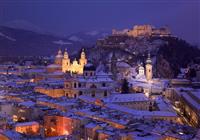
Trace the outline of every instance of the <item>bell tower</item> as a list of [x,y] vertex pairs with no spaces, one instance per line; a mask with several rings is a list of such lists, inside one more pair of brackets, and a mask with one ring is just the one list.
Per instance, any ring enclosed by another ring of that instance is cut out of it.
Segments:
[[64,56],[62,60],[62,71],[65,72],[70,70],[70,60],[66,49],[65,48]]
[[83,67],[85,67],[83,66],[87,64],[87,62],[86,55],[84,51],[84,49],[82,49],[81,56],[79,60],[79,64]]
[[150,53],[148,53],[148,57],[146,61],[146,67],[145,65],[146,69],[146,77],[147,81],[151,81],[152,79],[153,74],[152,71],[152,63],[150,55]]

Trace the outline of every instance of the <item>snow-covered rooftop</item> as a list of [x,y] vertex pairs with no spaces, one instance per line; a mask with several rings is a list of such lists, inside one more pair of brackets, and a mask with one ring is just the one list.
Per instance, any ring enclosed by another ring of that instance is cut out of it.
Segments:
[[142,93],[139,93],[135,94],[137,93],[134,93],[130,94],[114,94],[103,101],[112,103],[123,102],[136,102],[142,101],[146,101],[150,100]]

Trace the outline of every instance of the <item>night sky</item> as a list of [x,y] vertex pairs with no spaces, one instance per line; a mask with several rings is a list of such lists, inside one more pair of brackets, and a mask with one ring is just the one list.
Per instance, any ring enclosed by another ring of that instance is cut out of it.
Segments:
[[68,34],[81,31],[99,30],[101,29],[110,30],[113,28],[119,29],[128,28],[132,28],[133,25],[138,24],[151,24],[158,27],[166,25],[170,27],[173,33],[174,34],[194,44],[200,43],[200,0],[114,0],[71,0],[50,0],[17,0],[11,0],[13,1],[5,0],[0,0],[0,25],[11,22],[15,20],[23,20],[31,23],[47,31],[52,32],[58,34]]

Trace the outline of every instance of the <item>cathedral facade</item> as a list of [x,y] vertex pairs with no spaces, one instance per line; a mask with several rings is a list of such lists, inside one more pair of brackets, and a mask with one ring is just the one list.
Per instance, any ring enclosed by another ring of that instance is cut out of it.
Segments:
[[61,71],[65,73],[66,72],[81,74],[83,74],[83,69],[84,67],[87,63],[86,55],[84,51],[84,49],[82,49],[81,55],[79,60],[77,61],[75,58],[72,62],[72,64],[70,59],[67,51],[66,49],[63,56],[61,49],[60,51],[59,49],[57,56],[56,54],[54,65],[58,65],[56,66],[60,67]]

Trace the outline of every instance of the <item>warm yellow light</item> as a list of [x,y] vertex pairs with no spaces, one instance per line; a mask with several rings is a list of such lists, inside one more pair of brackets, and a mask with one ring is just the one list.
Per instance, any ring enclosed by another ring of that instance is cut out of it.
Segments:
[[69,135],[69,133],[66,129],[64,132],[64,135]]
[[51,127],[51,131],[54,132],[55,130],[55,129]]
[[149,93],[147,92],[146,91],[145,96],[149,97]]
[[14,116],[12,117],[14,122],[17,122],[18,121],[18,117],[16,115],[12,115]]

